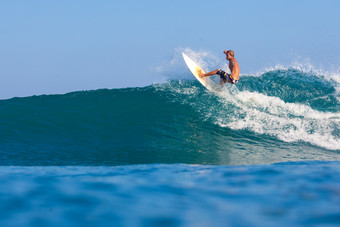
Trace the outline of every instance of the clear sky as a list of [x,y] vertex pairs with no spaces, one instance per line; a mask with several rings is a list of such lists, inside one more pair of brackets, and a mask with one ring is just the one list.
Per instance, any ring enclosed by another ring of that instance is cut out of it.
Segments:
[[[241,67],[241,74],[252,73],[267,67],[273,67],[277,64],[288,64],[295,61],[309,62],[317,68],[338,70],[340,65],[340,0],[263,0],[205,1],[195,0],[191,1],[179,0],[121,0],[104,1],[76,0],[41,1],[35,0],[1,0],[0,8],[0,99],[21,96],[61,93],[80,90],[142,86],[161,81],[162,75],[153,69],[170,61],[178,48],[189,48],[194,51],[207,51],[218,57],[224,58],[222,51],[226,49],[233,49]],[[177,73],[190,73],[185,71]]]

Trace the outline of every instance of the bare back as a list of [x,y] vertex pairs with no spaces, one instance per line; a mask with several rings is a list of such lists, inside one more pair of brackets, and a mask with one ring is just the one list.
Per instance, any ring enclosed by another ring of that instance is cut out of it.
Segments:
[[234,58],[233,58],[229,60],[229,67],[231,74],[232,78],[236,79],[234,80],[239,80],[239,74],[240,72],[239,65],[236,59]]

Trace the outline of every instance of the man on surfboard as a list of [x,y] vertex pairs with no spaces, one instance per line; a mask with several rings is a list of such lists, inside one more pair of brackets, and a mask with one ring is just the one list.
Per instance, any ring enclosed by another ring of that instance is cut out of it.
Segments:
[[239,78],[239,74],[240,70],[239,69],[239,65],[237,61],[234,56],[234,51],[230,50],[226,50],[225,49],[224,54],[226,54],[226,58],[229,62],[229,67],[231,74],[229,74],[224,71],[220,69],[215,70],[204,74],[202,74],[201,70],[197,72],[201,78],[204,77],[211,76],[216,74],[220,76],[220,85],[222,86],[223,84],[229,82],[227,83],[235,84],[238,82]]

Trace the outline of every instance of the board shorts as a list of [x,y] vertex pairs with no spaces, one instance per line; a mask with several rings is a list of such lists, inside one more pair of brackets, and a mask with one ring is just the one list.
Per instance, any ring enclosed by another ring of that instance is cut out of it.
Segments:
[[219,69],[217,73],[216,74],[220,76],[220,78],[225,82],[223,83],[228,83],[226,82],[233,84],[235,84],[239,81],[234,79],[233,79],[231,75],[220,69]]

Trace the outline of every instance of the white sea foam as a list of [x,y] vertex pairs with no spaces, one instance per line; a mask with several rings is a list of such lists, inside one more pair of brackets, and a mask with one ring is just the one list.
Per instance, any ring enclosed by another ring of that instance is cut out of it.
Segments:
[[225,105],[231,102],[235,107],[231,113],[234,117],[224,118],[224,110],[220,110],[223,114],[215,119],[216,123],[223,127],[228,127],[235,130],[246,129],[261,134],[265,134],[275,136],[279,139],[288,142],[296,142],[301,141],[305,142],[328,149],[335,150],[340,150],[340,137],[339,133],[340,125],[340,113],[325,112],[317,111],[306,105],[295,103],[287,103],[277,97],[271,97],[255,92],[244,91],[237,94],[232,99],[229,92],[225,91],[219,96],[224,98]]
[[[191,105],[202,115],[208,120],[210,119],[216,124],[222,127],[227,127],[236,130],[248,130],[259,134],[263,134],[273,136],[285,142],[305,142],[320,147],[331,150],[340,150],[340,113],[318,111],[307,105],[296,103],[288,103],[277,97],[272,97],[256,92],[242,91],[238,91],[236,87],[232,85],[226,85],[225,89],[214,94],[207,93],[206,96],[197,100],[200,89],[196,87],[189,88],[178,86],[171,87],[171,90],[177,94],[188,95],[187,99],[182,101]],[[216,94],[219,98],[219,105],[212,105],[208,100]]]

